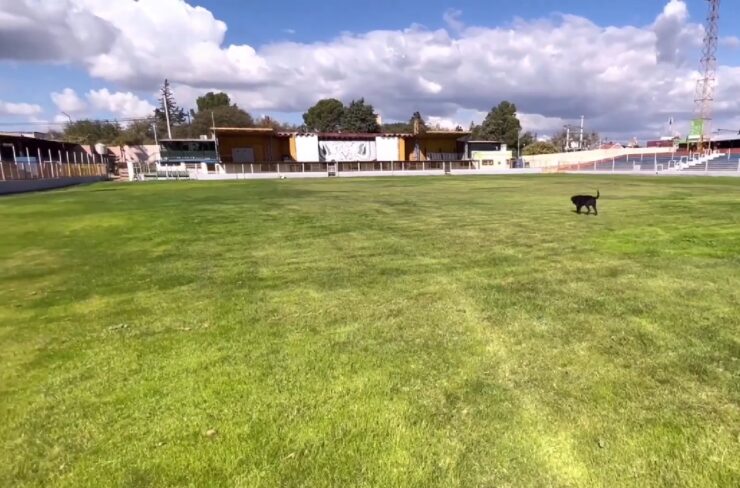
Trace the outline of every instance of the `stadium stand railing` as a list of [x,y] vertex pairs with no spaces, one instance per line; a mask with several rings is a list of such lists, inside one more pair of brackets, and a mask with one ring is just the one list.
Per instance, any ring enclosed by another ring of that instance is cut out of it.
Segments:
[[37,180],[60,179],[94,176],[105,176],[107,173],[107,165],[100,163],[69,163],[61,161],[45,161],[41,162],[31,161],[0,161],[0,181]]

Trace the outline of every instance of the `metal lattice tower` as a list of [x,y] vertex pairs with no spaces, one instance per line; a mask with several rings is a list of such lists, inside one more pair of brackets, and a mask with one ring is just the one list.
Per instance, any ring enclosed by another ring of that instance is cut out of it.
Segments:
[[700,66],[702,76],[697,82],[695,100],[697,119],[701,120],[704,125],[700,139],[700,146],[704,147],[705,142],[708,142],[711,136],[711,126],[716,79],[720,0],[708,0],[709,10],[705,26],[705,33],[703,41],[702,55]]

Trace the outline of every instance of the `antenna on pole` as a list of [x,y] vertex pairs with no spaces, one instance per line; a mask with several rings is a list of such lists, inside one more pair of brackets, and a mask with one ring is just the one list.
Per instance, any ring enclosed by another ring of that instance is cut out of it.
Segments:
[[696,88],[695,103],[696,118],[694,122],[694,135],[699,135],[699,148],[704,149],[705,143],[711,143],[711,126],[714,97],[714,92],[716,84],[717,54],[719,23],[719,14],[720,0],[708,0],[708,15],[706,20],[700,68],[702,76],[697,82]]

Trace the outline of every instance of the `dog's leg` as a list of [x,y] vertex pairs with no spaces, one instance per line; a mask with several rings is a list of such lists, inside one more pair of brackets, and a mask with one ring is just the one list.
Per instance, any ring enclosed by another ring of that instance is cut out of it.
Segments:
[[577,205],[577,213],[580,214],[581,212],[581,208],[583,208],[579,205],[578,207]]
[[593,206],[593,209],[596,216],[598,216],[598,213],[597,208],[595,203]]

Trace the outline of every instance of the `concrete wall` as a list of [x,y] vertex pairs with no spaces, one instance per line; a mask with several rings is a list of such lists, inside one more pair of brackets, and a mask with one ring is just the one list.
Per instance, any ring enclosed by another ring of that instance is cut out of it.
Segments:
[[378,136],[376,139],[376,145],[377,159],[380,161],[390,161],[399,160],[399,142],[400,138],[396,137],[384,137]]
[[0,195],[46,190],[102,181],[107,178],[104,176],[89,176],[87,177],[78,177],[55,179],[31,180],[22,180],[0,181]]
[[621,149],[609,149],[585,151],[528,156],[523,156],[524,161],[528,163],[530,167],[535,168],[557,167],[559,164],[564,165],[582,163],[604,160],[627,155],[653,154],[672,153],[672,148],[625,148]]
[[129,161],[133,162],[154,163],[160,159],[160,149],[158,145],[137,145],[133,146],[111,146],[107,149],[118,158],[119,162],[124,163]]
[[319,151],[319,146],[318,135],[296,135],[296,153],[297,157],[296,160],[300,162],[315,162],[320,160]]

